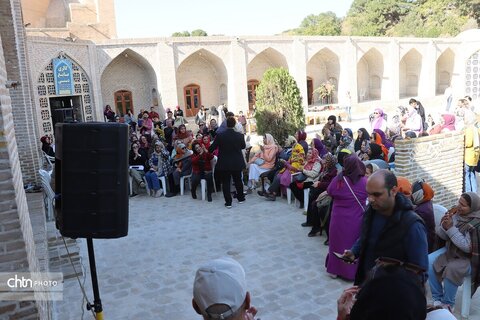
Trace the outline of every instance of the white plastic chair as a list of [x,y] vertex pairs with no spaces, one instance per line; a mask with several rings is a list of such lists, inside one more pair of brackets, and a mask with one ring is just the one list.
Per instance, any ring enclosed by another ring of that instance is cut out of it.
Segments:
[[[191,175],[192,174],[180,177],[180,193],[183,197],[184,194],[185,184],[187,181],[191,186]],[[204,197],[203,193],[202,195],[202,199]]]
[[[166,177],[164,176],[162,176],[158,178],[161,183],[161,190],[160,188],[161,194],[159,195],[163,194],[166,194],[167,190],[166,181]],[[147,182],[144,176],[143,179],[145,183],[145,187],[148,195],[150,194],[150,190]],[[132,188],[132,177],[130,177],[130,188]]]
[[[201,197],[202,201],[205,201],[206,197],[207,183],[206,179],[201,179],[200,183],[201,187]],[[211,161],[212,173],[212,177],[214,190],[215,194],[217,192],[216,187],[216,185],[214,179],[214,172],[215,166],[217,162],[217,156],[214,156]]]
[[39,171],[41,178],[41,183],[44,193],[44,201],[46,208],[46,215],[47,221],[53,221],[54,219],[54,206],[55,194],[53,190],[50,185],[51,177],[49,172],[45,170],[41,169]]

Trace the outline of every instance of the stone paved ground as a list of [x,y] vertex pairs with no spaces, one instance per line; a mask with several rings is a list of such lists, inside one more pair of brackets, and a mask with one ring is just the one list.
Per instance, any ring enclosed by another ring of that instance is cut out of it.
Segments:
[[[306,219],[301,210],[283,200],[269,202],[255,195],[249,195],[245,204],[234,203],[232,210],[224,209],[222,196],[219,192],[211,203],[194,200],[188,195],[171,198],[153,198],[141,195],[131,199],[130,206],[130,219],[129,236],[120,239],[94,240],[100,289],[105,319],[158,319],[189,320],[200,319],[191,306],[192,284],[196,268],[207,260],[227,255],[236,259],[245,267],[248,286],[252,296],[252,302],[259,310],[258,316],[264,320],[298,319],[307,320],[336,318],[336,300],[343,289],[350,285],[347,281],[330,279],[325,272],[324,263],[327,247],[323,245],[324,237],[307,238],[308,229],[299,226]],[[57,304],[57,319],[81,319],[82,309],[81,291],[77,282],[70,279],[65,285],[64,301]],[[472,304],[471,319],[480,319],[480,294],[477,294]],[[88,269],[86,243],[82,239],[81,250],[84,265]],[[93,300],[89,273],[87,269],[86,289],[89,299]],[[91,315],[86,313],[84,319],[92,319]]]

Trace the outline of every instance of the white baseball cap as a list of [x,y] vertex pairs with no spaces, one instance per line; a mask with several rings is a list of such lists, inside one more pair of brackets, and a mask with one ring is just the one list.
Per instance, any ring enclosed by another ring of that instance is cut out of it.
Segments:
[[[194,282],[193,291],[193,296],[196,303],[200,309],[201,313],[208,316],[212,319],[227,319],[237,311],[244,303],[246,296],[246,286],[245,273],[243,268],[238,262],[233,259],[228,257],[224,257],[207,262],[197,270]],[[226,305],[228,310],[220,314],[213,312],[207,310],[214,305]]]

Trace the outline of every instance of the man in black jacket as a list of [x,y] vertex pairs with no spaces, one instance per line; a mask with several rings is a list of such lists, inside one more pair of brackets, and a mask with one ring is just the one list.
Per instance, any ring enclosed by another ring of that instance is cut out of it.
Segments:
[[366,188],[368,195],[369,205],[364,215],[362,228],[360,237],[353,246],[351,250],[346,250],[343,256],[352,261],[358,258],[358,267],[355,280],[356,285],[362,284],[370,270],[375,264],[376,258],[387,257],[416,265],[428,271],[428,252],[427,233],[422,219],[414,212],[412,202],[398,191],[397,177],[389,170],[378,170],[369,178]]
[[232,207],[232,196],[230,192],[230,186],[231,180],[232,178],[237,192],[237,198],[240,204],[246,200],[243,191],[243,184],[241,178],[241,172],[246,166],[243,156],[242,151],[246,146],[244,135],[235,131],[234,129],[236,122],[235,117],[227,117],[227,129],[226,131],[216,135],[215,139],[209,148],[209,152],[213,152],[218,146],[218,160],[215,169],[220,175],[222,183],[222,188],[225,200],[225,205],[228,209]]

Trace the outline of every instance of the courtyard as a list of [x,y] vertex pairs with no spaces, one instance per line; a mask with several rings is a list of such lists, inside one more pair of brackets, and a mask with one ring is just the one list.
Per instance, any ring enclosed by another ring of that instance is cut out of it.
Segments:
[[[326,236],[307,238],[308,228],[303,228],[299,225],[306,220],[302,211],[282,198],[272,203],[254,194],[248,196],[244,204],[234,201],[232,210],[224,209],[223,196],[220,192],[213,195],[213,202],[193,200],[189,194],[170,198],[152,198],[142,194],[131,199],[129,235],[121,239],[94,240],[100,291],[105,319],[160,319],[189,320],[200,319],[191,306],[193,278],[197,267],[207,260],[223,256],[231,256],[244,266],[253,304],[259,311],[257,317],[264,320],[299,319],[303,320],[336,319],[336,300],[350,283],[339,279],[331,279],[325,272],[324,263],[328,247],[323,244]],[[65,283],[64,300],[56,304],[56,319],[75,319],[93,319],[86,309],[77,280],[71,279]],[[83,238],[79,243],[82,262],[86,272],[85,286],[88,297],[91,303],[93,299],[86,244]],[[477,292],[472,301],[470,319],[478,319],[480,315],[480,296]],[[457,296],[456,316],[460,319],[461,287]]]

